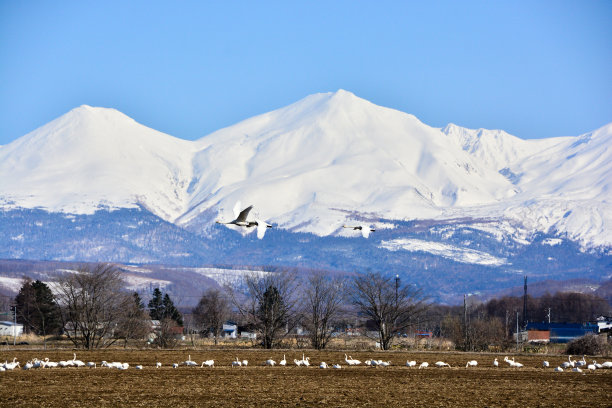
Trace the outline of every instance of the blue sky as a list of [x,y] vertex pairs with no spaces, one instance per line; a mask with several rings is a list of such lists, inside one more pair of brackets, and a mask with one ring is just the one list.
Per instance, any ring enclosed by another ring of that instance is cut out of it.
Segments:
[[6,144],[82,104],[115,108],[147,126],[184,139],[195,139],[244,119],[290,104],[310,94],[345,89],[375,103],[413,114],[428,125],[441,127],[451,122],[465,127],[503,129],[523,139],[582,134],[612,121],[612,1],[290,1],[172,2],[142,1],[0,1],[0,144]]

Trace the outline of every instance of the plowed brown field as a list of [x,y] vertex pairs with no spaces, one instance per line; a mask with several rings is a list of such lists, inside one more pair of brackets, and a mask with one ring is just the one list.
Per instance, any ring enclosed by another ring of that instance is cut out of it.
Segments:
[[[130,368],[124,371],[106,368],[64,368],[8,371],[0,373],[0,405],[14,407],[89,407],[112,406],[149,407],[255,406],[303,406],[326,405],[330,406],[485,407],[612,407],[612,370],[598,370],[581,374],[571,372],[555,373],[551,369],[567,359],[562,356],[517,356],[515,360],[524,364],[525,368],[513,369],[503,362],[503,356],[452,353],[368,352],[351,352],[352,357],[364,361],[369,358],[382,359],[393,364],[387,368],[370,368],[363,365],[350,367],[344,362],[344,353],[335,351],[324,352],[306,351],[313,365],[308,368],[294,366],[293,359],[302,357],[302,351],[225,350],[221,351],[135,351],[113,350],[86,352],[77,350],[77,358],[83,361],[129,362]],[[51,361],[72,359],[72,351],[0,351],[0,361],[16,359],[23,365],[28,359],[49,357]],[[199,363],[208,359],[215,359],[215,368],[186,367],[172,368],[172,364],[187,360],[188,356]],[[263,367],[263,362],[270,357],[280,362],[284,353],[287,357],[288,367]],[[407,368],[406,360],[427,361],[431,365],[428,369]],[[250,361],[247,368],[233,368],[229,365],[236,357]],[[320,361],[342,364],[342,369],[318,369]],[[441,360],[451,364],[452,368],[435,368],[434,363]],[[473,358],[479,363],[477,368],[465,368],[465,363]],[[550,360],[551,368],[543,369],[541,365],[544,359]],[[498,369],[491,365],[495,356],[501,361]],[[143,364],[144,370],[135,370],[137,364]],[[154,365],[159,361],[164,365],[158,369]]]

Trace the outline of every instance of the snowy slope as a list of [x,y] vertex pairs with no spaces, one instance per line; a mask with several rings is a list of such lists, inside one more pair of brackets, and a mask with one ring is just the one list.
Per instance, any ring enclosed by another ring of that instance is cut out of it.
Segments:
[[473,157],[490,168],[499,171],[507,168],[512,164],[518,161],[560,143],[567,138],[552,138],[544,139],[524,140],[509,134],[503,130],[469,129],[457,126],[458,125],[450,124],[441,130],[445,134],[454,142],[459,144],[463,150],[467,152]]
[[144,205],[163,218],[172,220],[184,211],[186,188],[191,177],[190,155],[193,144],[143,126],[116,110],[81,106],[0,149],[0,203],[29,208],[41,207],[53,211],[80,213],[90,213],[101,207],[117,208]]
[[562,142],[518,162],[511,166],[511,172],[520,175],[519,185],[524,192],[518,199],[509,202],[504,213],[506,217],[525,221],[526,226],[532,229],[543,231],[557,231],[566,235],[571,239],[596,246],[610,246],[612,242],[612,123],[595,131],[573,138],[563,138]]
[[255,206],[254,214],[287,230],[353,236],[340,226],[344,223],[359,220],[374,224],[382,218],[393,220],[470,217],[500,220],[498,226],[526,240],[536,230],[565,235],[588,246],[612,246],[611,152],[612,124],[581,136],[525,141],[499,130],[467,129],[451,124],[442,129],[427,126],[411,115],[372,104],[344,90],[312,95],[286,107],[245,120],[190,143],[145,127],[115,110],[82,106],[0,149],[0,205],[4,208],[24,207],[76,213],[90,213],[99,208],[131,208],[142,205],[161,218],[206,235],[216,219],[229,219],[236,201]]
[[485,167],[455,144],[449,144],[446,136],[438,129],[427,126],[411,115],[394,110],[377,106],[346,91],[312,95],[290,106],[245,121],[214,133],[198,141],[202,146],[195,159],[197,173],[203,175],[194,186],[191,211],[179,221],[188,223],[193,217],[211,207],[220,205],[227,217],[235,201],[254,203],[267,217],[271,217],[282,226],[324,235],[334,232],[349,213],[356,211],[374,218],[415,218],[436,216],[442,207],[457,207],[496,202],[512,194],[512,184],[502,175]]

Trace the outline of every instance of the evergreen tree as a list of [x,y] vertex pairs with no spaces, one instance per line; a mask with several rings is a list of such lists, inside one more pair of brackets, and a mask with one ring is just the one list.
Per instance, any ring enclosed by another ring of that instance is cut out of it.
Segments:
[[178,310],[173,303],[173,302],[167,293],[163,296],[164,318],[168,318],[174,320],[179,326],[183,326],[183,321],[182,316]]
[[179,325],[183,326],[183,321],[182,316],[167,293],[163,295],[159,288],[156,288],[153,293],[153,298],[148,302],[149,313],[152,319],[161,321],[167,318],[175,321]]
[[157,320],[161,321],[164,317],[164,313],[163,296],[161,291],[159,288],[155,288],[152,298],[148,304],[149,313],[152,320]]
[[50,289],[45,283],[38,280],[33,283],[31,279],[26,279],[15,299],[18,313],[18,321],[24,324],[25,327],[37,334],[44,336],[58,331],[61,327],[61,320],[58,307],[53,294]]

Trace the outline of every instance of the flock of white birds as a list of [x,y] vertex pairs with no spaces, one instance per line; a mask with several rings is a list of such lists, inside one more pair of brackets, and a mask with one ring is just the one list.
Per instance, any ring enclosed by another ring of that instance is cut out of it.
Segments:
[[[273,227],[272,225],[260,219],[255,218],[248,220],[249,214],[253,208],[253,204],[241,210],[241,204],[238,200],[233,209],[234,219],[230,221],[223,221],[217,220],[215,223],[227,225],[231,225],[245,229],[250,233],[255,226],[257,231],[257,237],[262,240],[267,229]],[[377,230],[369,225],[343,225],[343,228],[361,232],[361,234],[364,238],[368,238],[371,232],[375,232]]]
[[[43,359],[35,358],[26,362],[22,368],[16,358],[9,362],[0,363],[0,372],[10,371],[20,368],[24,370],[51,368],[85,367],[92,368],[97,368],[98,364],[94,362],[84,362],[76,358],[75,352],[72,359],[58,362],[50,361],[48,357]],[[584,355],[581,360],[573,360],[571,354],[567,361],[552,370],[556,372],[568,371],[581,373],[585,371],[594,371],[598,369],[612,369],[612,360],[599,364],[594,359],[590,365]],[[199,364],[188,356],[188,360],[178,363],[172,363],[171,368],[178,368],[182,366],[193,367],[214,367],[215,363],[213,359],[206,360]],[[127,370],[131,365],[126,362],[111,362],[102,361],[99,366],[121,370]],[[392,365],[390,361],[384,361],[380,359],[368,359],[363,364],[370,367],[387,367]],[[283,359],[277,362],[270,357],[261,365],[266,366],[287,366],[287,360],[284,354]],[[310,358],[303,354],[301,360],[293,359],[294,365],[298,367],[307,367],[311,365]],[[412,368],[418,365],[418,369],[425,369],[429,367],[429,363],[425,360],[419,364],[414,360],[408,360],[405,366]],[[317,366],[322,369],[332,368],[340,370],[343,366],[339,363],[327,363],[323,361]],[[362,362],[345,354],[344,362],[349,366],[360,366]],[[512,368],[521,368],[525,365],[507,357],[502,360]],[[231,364],[232,367],[247,367],[249,363],[237,357]],[[470,360],[466,362],[465,368],[478,367],[478,360]],[[433,364],[438,368],[452,367],[449,363],[438,361]],[[542,366],[545,370],[550,367],[549,361],[543,361]],[[500,363],[496,357],[491,366],[498,368]],[[155,369],[163,366],[162,362],[156,362]],[[141,364],[133,367],[140,370],[144,368]]]

